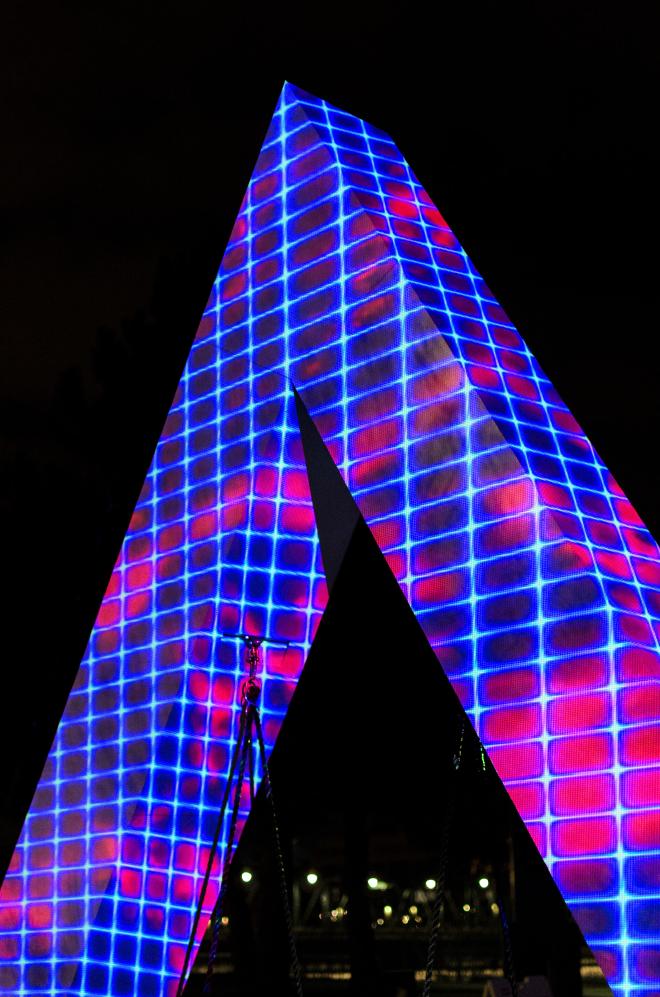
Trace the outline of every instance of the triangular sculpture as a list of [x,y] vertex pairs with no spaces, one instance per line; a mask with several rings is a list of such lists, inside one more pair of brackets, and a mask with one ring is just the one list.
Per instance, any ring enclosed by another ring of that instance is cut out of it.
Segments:
[[[388,135],[287,83],[281,95],[77,677],[0,894],[0,991],[7,994],[174,995],[207,857],[239,707],[240,648],[220,631],[264,633],[290,641],[289,651],[271,650],[265,655],[263,701],[268,748],[277,735],[327,598],[293,389],[297,391],[371,530],[615,993],[645,997],[660,994],[660,551],[476,270]],[[209,912],[218,890],[219,861],[204,906]]]

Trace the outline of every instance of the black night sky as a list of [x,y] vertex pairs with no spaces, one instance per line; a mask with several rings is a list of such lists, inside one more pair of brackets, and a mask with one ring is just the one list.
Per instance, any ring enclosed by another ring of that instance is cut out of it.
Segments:
[[0,376],[4,610],[0,814],[0,866],[6,861],[34,788],[284,78],[378,125],[392,136],[655,536],[660,533],[658,452],[657,301],[660,151],[657,130],[660,67],[657,19],[604,3],[482,3],[305,5],[144,2],[25,4],[12,0],[3,7],[0,187],[0,250],[2,281],[2,358]]

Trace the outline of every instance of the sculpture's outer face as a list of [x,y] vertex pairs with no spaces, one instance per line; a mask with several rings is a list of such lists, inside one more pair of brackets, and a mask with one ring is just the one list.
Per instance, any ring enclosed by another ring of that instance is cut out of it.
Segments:
[[[296,388],[615,992],[648,996],[660,994],[660,662],[658,651],[660,560],[658,548],[389,138],[382,133],[287,84],[276,110],[0,896],[0,991],[15,994],[174,995],[236,732],[241,651],[237,643],[218,639],[219,630],[263,633],[290,641],[290,649],[265,654],[263,708],[268,748],[276,737],[327,597],[292,389]],[[204,908],[211,910],[225,853],[222,848]]]

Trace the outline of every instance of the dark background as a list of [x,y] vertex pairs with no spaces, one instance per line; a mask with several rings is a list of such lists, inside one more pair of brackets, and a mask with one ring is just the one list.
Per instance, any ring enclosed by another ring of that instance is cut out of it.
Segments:
[[658,17],[601,3],[309,4],[305,5],[144,2],[30,4],[5,2],[0,27],[1,116],[0,221],[2,352],[0,371],[3,635],[1,712],[0,859],[7,859],[42,766],[284,77],[390,132],[647,524],[658,536],[657,373],[655,364],[658,198]]

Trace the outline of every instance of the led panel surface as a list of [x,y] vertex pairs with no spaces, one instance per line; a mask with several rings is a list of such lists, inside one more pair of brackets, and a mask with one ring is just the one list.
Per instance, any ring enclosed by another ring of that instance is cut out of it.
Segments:
[[[616,994],[660,995],[660,558],[657,546],[387,134],[287,84],[278,104],[0,897],[0,991],[21,994],[174,994],[237,726],[240,649],[218,632],[244,629],[290,640],[289,652],[269,651],[263,663],[267,745],[272,746],[327,598],[292,390],[296,387]],[[225,854],[222,849],[205,908],[212,907]]]

